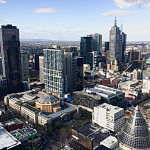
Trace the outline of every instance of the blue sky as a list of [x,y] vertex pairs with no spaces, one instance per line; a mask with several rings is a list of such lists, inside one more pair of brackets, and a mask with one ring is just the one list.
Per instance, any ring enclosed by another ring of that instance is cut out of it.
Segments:
[[141,40],[150,40],[150,0],[0,0],[0,24],[10,24],[17,25],[20,30],[20,35],[21,39],[39,39],[62,40],[80,40],[80,37],[87,34],[96,33],[101,33],[103,36],[103,40],[109,40],[109,31],[114,23],[114,16],[118,16],[117,17],[119,27],[123,23],[123,29],[128,35],[128,41]]

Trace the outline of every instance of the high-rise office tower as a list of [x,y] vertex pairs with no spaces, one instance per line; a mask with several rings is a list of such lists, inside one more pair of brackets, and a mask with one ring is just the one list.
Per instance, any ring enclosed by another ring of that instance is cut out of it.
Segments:
[[117,26],[117,22],[115,17],[115,23],[113,27],[111,28],[110,33],[110,42],[109,46],[110,54],[109,63],[112,64],[110,63],[114,64],[112,63],[117,62],[118,67],[120,67],[120,65],[122,65],[124,59],[124,55],[126,47],[126,34],[120,30],[121,29]]
[[105,42],[105,52],[108,51],[109,51],[109,42]]
[[84,64],[89,64],[89,53],[95,50],[93,50],[92,42],[93,44],[93,38],[91,36],[87,36],[85,37],[81,37],[80,48],[80,56],[84,58]]
[[64,65],[64,51],[60,49],[44,49],[45,66],[44,71],[44,78],[45,88],[54,95],[56,95],[58,97],[62,97],[64,93],[65,88],[64,87],[64,69],[63,71]]
[[44,82],[44,56],[39,56],[39,78],[40,82]]
[[141,50],[139,49],[130,49],[132,50],[128,51],[128,61],[129,65],[133,65],[130,67],[130,70],[138,69],[142,69],[142,60],[141,62],[142,58]]
[[93,39],[93,50],[95,51],[99,51],[100,54],[102,51],[102,35],[97,33],[92,35],[91,35]]
[[22,81],[28,81],[29,75],[29,56],[28,52],[24,51],[19,52],[21,53],[21,77]]
[[101,56],[99,52],[100,51],[92,51],[94,52],[90,52],[89,55],[89,59],[90,61],[89,62],[91,70],[97,70],[98,66],[99,67],[101,60],[102,57]]
[[[93,58],[93,53],[97,55],[95,56],[98,58],[98,57],[100,58],[102,49],[102,35],[101,35],[97,33],[95,34],[90,35],[83,37],[81,37],[80,48],[80,56],[84,58],[84,64],[90,64],[92,70],[93,68],[93,62],[95,58],[94,56]],[[95,60],[98,61],[94,64],[99,64],[100,60],[100,59],[97,59]],[[95,52],[97,53],[94,53]]]
[[110,59],[116,59],[117,61],[121,61],[122,55],[121,39],[120,40],[121,35],[121,31],[117,25],[117,23],[115,19],[115,23],[113,27],[111,28],[110,33],[110,51],[112,58]]
[[122,49],[122,62],[125,63],[125,57],[126,45],[127,33],[126,35],[123,31],[121,35]]
[[19,29],[15,26],[9,25],[5,25],[7,26],[1,26],[0,33],[0,43],[1,51],[2,61],[3,75],[8,81],[8,83],[12,83],[12,85],[14,85],[18,84],[21,80],[21,76],[20,65],[21,65],[20,58],[20,48],[19,33]]
[[2,57],[0,57],[0,75],[2,76],[3,75],[2,62]]
[[45,63],[44,70],[44,79],[45,87],[48,91],[49,92],[56,96],[61,98],[62,97],[66,94],[74,91],[82,89],[83,83],[83,58],[76,56],[74,56],[74,52],[69,51],[65,51],[65,49],[56,49],[52,48],[54,49],[45,49],[44,52],[44,65]]
[[75,57],[74,52],[69,52],[64,51],[64,72],[65,86],[66,90],[65,88],[66,93],[69,92],[77,91],[78,90],[82,90],[83,86],[83,57],[76,56]]

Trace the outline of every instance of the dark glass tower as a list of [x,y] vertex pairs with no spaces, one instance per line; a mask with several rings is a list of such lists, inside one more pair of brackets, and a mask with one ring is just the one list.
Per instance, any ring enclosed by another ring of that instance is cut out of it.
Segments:
[[135,109],[135,110],[130,118],[126,124],[123,130],[119,136],[118,139],[120,140],[120,144],[121,146],[124,150],[128,149],[135,150],[149,150],[150,148],[150,136],[147,124],[140,111],[138,105]]
[[20,48],[19,33],[19,29],[15,26],[9,25],[5,25],[7,26],[1,26],[0,33],[0,45],[1,49],[2,63],[3,76],[7,79],[9,84],[16,85],[21,81],[20,61]]
[[[83,37],[81,37],[80,48],[80,56],[84,58],[84,64],[90,64],[91,68],[91,70],[94,68],[98,67],[98,63],[99,64],[101,59],[102,45],[102,35],[97,33],[95,34],[90,35]],[[93,67],[93,61],[95,65],[96,64],[97,65]]]
[[93,38],[90,36],[86,36],[88,37],[81,37],[80,48],[80,56],[84,58],[84,64],[89,64],[89,53],[93,51],[93,46],[92,48],[93,42]]
[[121,35],[121,39],[122,51],[122,62],[125,63],[125,56],[126,46],[126,42],[127,36],[123,31]]

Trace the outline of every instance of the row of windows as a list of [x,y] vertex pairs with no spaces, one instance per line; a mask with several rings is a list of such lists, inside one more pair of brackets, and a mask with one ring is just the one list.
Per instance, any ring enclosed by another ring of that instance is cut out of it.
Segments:
[[150,146],[150,142],[148,138],[132,138],[132,137],[125,134],[123,134],[119,137],[120,139],[120,140],[122,143],[127,145],[133,148],[140,149],[149,148]]

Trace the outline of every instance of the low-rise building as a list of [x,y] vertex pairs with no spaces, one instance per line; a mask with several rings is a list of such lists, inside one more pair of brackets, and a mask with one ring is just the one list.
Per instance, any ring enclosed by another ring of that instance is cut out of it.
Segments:
[[0,127],[0,150],[15,150],[13,149],[17,150],[21,150],[20,149],[21,142],[18,140],[13,136],[5,129],[1,126]]
[[87,88],[82,91],[74,92],[74,104],[77,105],[86,106],[84,107],[92,108],[92,109],[97,106],[103,103],[108,103],[114,105],[120,105],[124,99],[124,94],[121,90],[113,88],[108,87],[103,85],[97,85],[91,88]]
[[100,146],[100,142],[104,140],[105,139],[110,136],[110,135],[109,131],[106,130],[101,128],[98,126],[91,124],[86,124],[86,125],[79,127],[74,127],[72,130],[72,139],[71,146],[76,150],[76,149],[80,150],[78,149],[89,150],[93,150],[97,147]]
[[44,112],[48,112],[52,113],[53,112],[57,112],[61,110],[60,103],[60,101],[57,97],[53,96],[43,96],[39,98],[36,102],[36,108],[38,108],[42,111]]
[[94,107],[93,118],[92,117],[92,122],[95,123],[100,126],[107,129],[112,131],[114,132],[118,132],[123,126],[125,122],[125,116],[124,111],[123,109],[116,106],[113,106],[105,103],[96,107]]
[[124,94],[121,90],[117,89],[102,85],[97,85],[93,88],[87,88],[86,91],[87,93],[101,96],[101,100],[107,103],[114,105],[118,105],[124,98]]
[[10,131],[15,130],[21,128],[19,129],[23,128],[23,122],[20,120],[16,118],[14,119],[12,119],[5,122],[3,124],[5,128],[6,129],[8,130],[6,131]]
[[146,77],[148,78],[143,79],[143,84],[142,93],[149,94],[150,94],[150,78]]
[[76,108],[72,107],[68,108],[65,109],[51,114],[41,113],[38,115],[38,124],[42,126],[44,126],[48,124],[51,124],[51,122],[57,120],[58,118],[61,123],[61,121],[70,120],[70,118],[74,115],[72,115],[76,110]]
[[103,103],[102,99],[101,101],[101,96],[94,94],[90,93],[92,94],[89,94],[85,91],[76,91],[78,92],[74,92],[74,99],[73,103],[76,105],[78,105],[93,109],[94,107],[98,106],[98,105]]
[[67,120],[76,110],[76,108],[72,106],[68,105],[68,106],[61,107],[59,99],[51,95],[47,95],[47,94],[40,91],[34,90],[32,90],[21,93],[17,93],[8,95],[4,98],[5,104],[6,105],[10,107],[23,117],[27,121],[37,125],[46,126],[51,124],[53,120],[60,118],[63,120]]
[[37,118],[39,112],[41,112],[39,110],[34,107],[33,107],[30,105],[26,103],[24,103],[21,107],[21,113],[20,111],[21,114],[26,120],[35,124],[37,124],[37,120],[38,116]]
[[15,130],[10,133],[18,140],[21,141],[21,144],[24,150],[25,149],[40,150],[42,149],[42,145],[41,136],[40,138],[36,130],[37,129],[29,128],[31,127],[26,127],[24,128]]
[[116,149],[117,147],[118,149],[119,144],[118,146],[118,141],[116,137],[110,135],[110,136],[105,139],[101,142],[100,141],[100,145],[102,145],[112,150]]
[[137,80],[133,81],[135,80],[127,80],[129,81],[121,82],[119,83],[119,87],[125,94],[125,98],[134,100],[135,99],[136,99],[141,91],[142,87],[142,83]]

